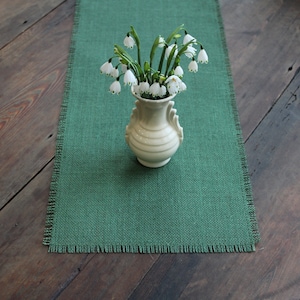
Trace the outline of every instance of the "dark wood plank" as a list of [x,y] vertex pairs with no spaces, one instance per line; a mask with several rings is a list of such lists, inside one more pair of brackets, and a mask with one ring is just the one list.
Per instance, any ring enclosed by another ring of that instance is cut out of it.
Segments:
[[157,259],[158,255],[114,254],[67,254],[47,253],[48,248],[42,245],[50,178],[52,173],[53,163],[51,162],[7,205],[2,210],[0,216],[0,285],[5,288],[0,288],[0,299],[56,299],[61,295],[62,299],[105,299],[113,299],[122,299],[125,295],[130,294],[140,280]]
[[1,0],[0,7],[0,45],[0,49],[6,45],[16,37],[43,17],[60,4],[66,0],[49,0],[45,1],[35,0],[28,1],[18,0]]
[[48,299],[67,282],[71,280],[79,273],[78,269],[82,268],[88,263],[92,256],[84,254],[67,255],[51,254],[47,254],[47,247],[42,247],[43,229],[45,222],[47,201],[49,190],[49,181],[52,170],[52,162],[21,192],[1,211],[0,218],[0,280],[0,299]]
[[[146,275],[138,286],[129,297],[130,300],[147,299],[178,299],[192,279],[199,265],[209,255],[187,254],[164,254],[158,259],[151,269]],[[191,298],[190,299],[198,299],[197,297]],[[202,299],[210,299],[206,297]]]
[[0,208],[4,205],[47,163],[53,158],[55,149],[55,140],[66,71],[68,52],[73,21],[74,0],[66,2],[36,25],[31,28],[0,51],[1,58],[0,71],[1,76],[0,85],[1,96],[0,109],[0,159],[1,163],[0,170],[1,175],[0,192]]
[[300,1],[280,1],[266,0],[262,1],[258,0],[253,1],[233,0],[220,0],[221,4],[233,76],[243,133],[245,139],[248,137],[281,94],[293,77],[297,68],[300,64],[299,30],[300,22]]
[[[300,198],[300,130],[300,71],[296,76],[271,111],[247,141],[246,146],[248,154],[249,164],[254,190],[255,202],[262,240],[259,245],[256,253],[248,254],[189,255],[162,255],[134,292],[129,299],[158,299],[158,295],[163,299],[197,299],[201,295],[205,295],[204,299],[295,299],[299,299],[300,291],[300,263],[299,259],[300,251],[300,208],[299,204]],[[181,274],[177,278],[175,274]]]
[[157,254],[105,254],[99,254],[94,256],[92,260],[61,294],[61,299],[119,299],[117,300],[127,299],[144,276],[160,256]]

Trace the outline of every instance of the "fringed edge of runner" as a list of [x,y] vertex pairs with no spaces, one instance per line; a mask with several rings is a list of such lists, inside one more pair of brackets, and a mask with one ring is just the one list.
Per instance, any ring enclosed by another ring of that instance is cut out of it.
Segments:
[[52,236],[52,232],[56,202],[56,198],[57,190],[58,179],[60,175],[60,167],[62,155],[64,137],[65,125],[69,100],[70,89],[73,67],[74,55],[75,53],[76,33],[78,29],[80,13],[80,0],[76,1],[74,18],[73,23],[72,36],[69,49],[68,64],[65,81],[63,99],[61,106],[61,108],[58,127],[58,131],[56,139],[56,149],[53,169],[49,195],[45,228],[44,232],[43,245],[49,246],[51,241]]
[[139,253],[143,254],[156,253],[156,254],[163,253],[220,253],[247,252],[251,252],[255,251],[255,245],[253,244],[245,245],[183,245],[179,246],[163,245],[143,245],[145,246],[137,245],[109,245],[101,246],[97,245],[93,246],[87,245],[49,245],[49,252],[66,253]]
[[244,185],[247,201],[249,214],[249,218],[251,223],[251,235],[253,239],[254,244],[256,244],[260,241],[260,237],[258,224],[256,216],[251,182],[248,167],[247,159],[245,150],[244,145],[243,136],[240,124],[240,121],[237,107],[236,98],[234,87],[232,74],[231,67],[229,59],[228,50],[221,11],[219,1],[215,0],[217,6],[217,10],[218,18],[221,34],[221,38],[223,45],[224,52],[226,61],[225,60],[228,77],[228,82],[230,90],[231,108],[232,106],[235,124],[237,135],[240,156],[243,173]]

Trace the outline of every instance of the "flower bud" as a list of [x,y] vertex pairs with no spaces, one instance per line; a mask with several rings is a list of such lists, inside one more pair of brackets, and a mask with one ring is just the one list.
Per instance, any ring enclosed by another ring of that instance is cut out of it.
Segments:
[[148,61],[145,61],[144,65],[144,69],[145,73],[149,72],[150,70],[150,65]]

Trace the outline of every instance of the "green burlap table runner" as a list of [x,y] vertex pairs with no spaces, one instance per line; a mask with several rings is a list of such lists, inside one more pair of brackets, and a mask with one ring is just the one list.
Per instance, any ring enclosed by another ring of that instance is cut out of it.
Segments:
[[[48,207],[44,243],[53,252],[211,252],[254,251],[259,237],[243,145],[239,124],[226,46],[218,2],[211,0],[165,1],[149,0],[117,1],[79,0],[77,4],[67,77],[57,140],[57,149]],[[191,74],[187,70],[184,79],[189,89],[175,97],[175,101],[181,125],[184,129],[184,142],[167,166],[157,169],[149,169],[140,165],[125,142],[124,135],[135,100],[124,86],[119,96],[110,95],[108,88],[112,80],[99,74],[99,66],[112,56],[114,42],[121,45],[130,25],[134,26],[140,35],[143,56],[148,54],[153,41],[158,34],[165,36],[183,22],[190,33],[202,42],[209,56],[209,65],[199,65],[199,73]]]

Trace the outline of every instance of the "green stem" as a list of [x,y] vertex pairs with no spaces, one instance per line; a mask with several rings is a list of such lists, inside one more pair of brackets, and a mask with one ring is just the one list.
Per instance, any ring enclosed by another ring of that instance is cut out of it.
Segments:
[[163,49],[160,60],[158,68],[158,71],[161,72],[163,65],[164,60],[165,52],[168,46],[166,45],[168,44],[166,44]]
[[[195,42],[191,41],[189,42],[182,46],[182,47],[178,52],[177,56],[175,57],[179,58],[180,58],[180,57],[187,49],[190,44],[194,43]],[[176,59],[175,59],[173,64],[172,69],[175,69]]]
[[140,45],[140,41],[136,31],[135,30],[133,26],[130,26],[131,30],[131,32],[130,32],[132,35],[134,39],[137,46],[138,60],[138,64],[141,65],[141,60]]
[[152,46],[152,48],[150,54],[150,69],[152,66],[152,64],[155,53],[157,48],[159,44],[159,42],[160,36],[158,36],[155,40]]
[[168,58],[166,68],[165,74],[167,77],[168,73],[169,67],[174,56],[175,52],[177,48],[177,44],[173,44],[175,45],[173,46]]
[[172,40],[178,33],[180,31],[184,29],[184,24],[183,24],[179,26],[168,36],[168,37],[165,42],[166,42],[166,44],[164,48],[163,49],[160,60],[159,64],[158,71],[161,72],[163,65],[164,60],[165,52],[168,46],[168,45]]
[[115,45],[114,48],[115,49],[114,51],[117,56],[120,57],[124,64],[125,63],[130,68],[134,71],[136,78],[137,76],[138,81],[142,81],[143,80],[145,76],[143,71],[140,65],[134,61],[130,55],[121,47],[119,45]]

